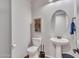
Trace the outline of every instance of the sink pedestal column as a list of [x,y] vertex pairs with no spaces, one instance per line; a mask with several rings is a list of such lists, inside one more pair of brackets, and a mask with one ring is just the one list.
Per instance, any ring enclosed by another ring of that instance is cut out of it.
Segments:
[[[52,43],[55,44],[56,47],[56,58],[62,58],[62,48],[64,46],[66,47],[64,48],[66,50],[66,48],[68,46],[69,40],[68,39],[65,39],[66,38],[58,39],[58,38],[51,38]],[[67,45],[67,46],[66,46]]]
[[56,45],[56,58],[62,58],[62,54],[61,47],[60,45]]

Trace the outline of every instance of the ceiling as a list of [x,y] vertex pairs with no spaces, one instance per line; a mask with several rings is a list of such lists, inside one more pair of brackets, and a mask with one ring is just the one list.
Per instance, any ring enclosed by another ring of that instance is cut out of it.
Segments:
[[[48,0],[42,0],[44,1],[40,0],[31,0],[32,4],[32,5],[36,5],[36,3],[37,1],[41,3],[43,4],[41,6],[48,3]],[[79,0],[77,0],[77,11],[79,15]],[[58,0],[53,0],[56,1]],[[38,3],[38,5],[39,5],[39,4]],[[37,5],[37,7],[38,7],[38,6]]]

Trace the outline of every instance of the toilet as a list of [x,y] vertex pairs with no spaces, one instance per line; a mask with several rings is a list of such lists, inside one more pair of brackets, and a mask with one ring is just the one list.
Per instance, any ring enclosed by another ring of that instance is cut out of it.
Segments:
[[35,57],[33,58],[37,57],[35,58],[39,57],[39,50],[41,43],[41,38],[32,38],[32,43],[33,45],[28,48],[27,47],[27,52],[30,58],[32,58]]

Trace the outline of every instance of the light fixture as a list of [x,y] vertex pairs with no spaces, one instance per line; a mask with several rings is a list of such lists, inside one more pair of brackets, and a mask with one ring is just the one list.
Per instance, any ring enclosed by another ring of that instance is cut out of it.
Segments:
[[57,1],[61,1],[59,0],[48,0],[49,3],[56,2]]
[[48,0],[49,3],[53,2],[55,0]]

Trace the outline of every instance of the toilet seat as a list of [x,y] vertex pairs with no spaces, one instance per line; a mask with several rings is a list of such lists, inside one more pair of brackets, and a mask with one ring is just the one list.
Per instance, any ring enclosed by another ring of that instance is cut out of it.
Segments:
[[33,46],[32,46],[28,48],[27,51],[30,55],[34,54],[36,51],[37,53],[37,51],[39,47]]

